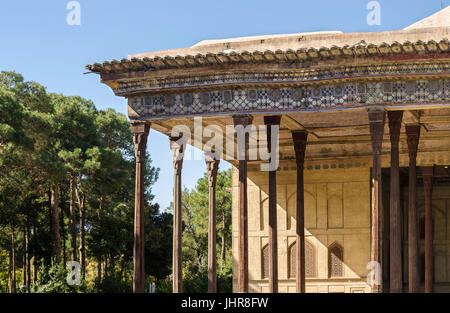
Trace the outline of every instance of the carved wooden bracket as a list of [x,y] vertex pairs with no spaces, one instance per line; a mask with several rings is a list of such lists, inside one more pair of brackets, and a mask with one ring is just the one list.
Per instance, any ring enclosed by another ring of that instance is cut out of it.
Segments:
[[403,115],[403,111],[389,111],[388,113],[390,136],[391,145],[393,145],[398,146],[399,142],[400,132]]
[[384,110],[369,110],[368,113],[369,119],[373,153],[379,155],[381,154],[382,143],[384,132],[384,127],[386,114]]
[[173,164],[176,175],[177,174],[181,175],[182,166],[183,162],[186,143],[187,142],[182,142],[181,137],[171,137],[170,140],[170,147],[172,152]]
[[267,142],[269,154],[271,152],[272,134],[272,127],[270,126],[279,126],[281,121],[282,116],[280,115],[275,115],[271,116],[265,116],[264,119],[264,123],[267,127]]
[[146,150],[147,140],[150,128],[150,124],[147,122],[138,121],[136,122],[131,122],[131,129],[133,136],[133,141],[135,148],[135,152],[136,162],[144,162]]
[[205,153],[206,169],[207,167],[208,179],[209,187],[214,187],[216,186],[217,174],[220,161],[221,160],[216,160],[213,153]]
[[294,148],[296,157],[296,161],[297,167],[303,167],[305,158],[306,147],[308,134],[306,131],[292,131],[292,136],[294,144]]
[[409,154],[410,162],[414,160],[414,162],[415,162],[417,155],[419,141],[420,135],[420,125],[407,125],[406,127],[407,141]]
[[233,121],[235,126],[239,125],[243,125],[244,127],[252,124],[253,118],[251,115],[243,114],[241,115],[233,115]]

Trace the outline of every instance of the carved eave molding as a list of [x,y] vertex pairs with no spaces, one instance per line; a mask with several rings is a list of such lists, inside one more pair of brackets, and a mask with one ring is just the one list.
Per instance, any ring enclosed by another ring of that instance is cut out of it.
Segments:
[[340,60],[345,62],[340,62],[332,65],[323,63],[304,68],[294,68],[281,64],[255,64],[251,66],[225,66],[204,69],[199,68],[188,72],[184,70],[156,72],[148,75],[135,75],[131,78],[124,78],[101,81],[110,86],[116,95],[126,97],[137,94],[150,92],[155,93],[202,90],[222,88],[261,87],[266,86],[283,87],[310,85],[340,84],[358,81],[371,81],[426,80],[447,78],[450,74],[450,54],[422,59],[400,59],[393,61],[377,60],[371,59],[371,62],[357,62],[353,60]]
[[250,87],[286,87],[310,85],[342,84],[351,82],[366,81],[387,81],[444,79],[450,77],[450,53],[437,56],[430,56],[430,58],[386,60],[372,59],[368,62],[360,62],[356,60],[341,60],[332,64],[325,62],[319,62],[315,65],[302,68],[294,67],[283,64],[257,64],[242,66],[237,65],[208,68],[198,68],[194,70],[175,70],[146,73],[130,73],[131,77],[105,79],[102,73],[102,82],[108,85],[117,96],[127,97],[142,93],[165,93],[185,91],[201,91],[205,90]]
[[359,43],[352,46],[347,45],[340,47],[336,46],[316,48],[302,48],[295,50],[290,49],[284,50],[249,51],[237,52],[236,51],[190,55],[168,56],[162,57],[158,56],[151,58],[147,57],[116,60],[100,63],[85,66],[89,71],[104,75],[134,72],[157,71],[167,69],[178,69],[198,67],[237,64],[280,63],[303,63],[308,61],[312,61],[341,58],[351,58],[392,57],[415,54],[420,55],[443,53],[450,52],[450,46],[449,41],[446,37],[438,42],[434,40],[430,40],[426,42],[419,40],[415,42],[406,41],[402,43],[394,42],[390,44],[384,43],[377,45],[373,44]]

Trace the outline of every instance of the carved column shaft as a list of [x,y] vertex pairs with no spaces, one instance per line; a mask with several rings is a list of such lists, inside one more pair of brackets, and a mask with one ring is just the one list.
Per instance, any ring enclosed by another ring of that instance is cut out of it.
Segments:
[[418,264],[419,262],[419,241],[418,218],[416,203],[417,195],[416,196],[417,185],[416,160],[420,134],[420,125],[408,125],[406,128],[409,157],[409,197],[408,226],[408,240],[409,262],[409,292],[414,293],[419,292],[420,285],[419,268]]
[[205,154],[205,158],[207,170],[209,187],[209,206],[208,229],[208,293],[217,293],[216,272],[217,265],[216,254],[216,185],[218,169],[220,160],[215,160],[210,154]]
[[[278,253],[277,220],[277,201],[276,178],[276,169],[269,171],[268,177],[269,179],[269,292],[274,293],[278,293],[278,258],[277,251]],[[281,116],[264,116],[264,122],[267,127],[267,142],[269,153],[271,153],[272,139],[272,126],[280,126]],[[275,139],[278,143],[278,138]]]
[[[239,160],[239,183],[238,181],[239,189],[239,212],[238,249],[239,253],[238,258],[238,291],[242,293],[248,292],[248,212],[247,189],[247,165],[249,141],[249,134],[245,132],[244,147],[240,147],[238,143],[238,150],[243,148],[245,151],[245,160]],[[239,115],[237,116],[233,116],[234,124],[235,126],[240,125],[246,126],[252,124],[252,117],[248,115]]]
[[184,153],[185,145],[180,138],[170,138],[170,147],[172,151],[174,174],[174,187],[173,191],[174,197],[173,234],[173,293],[183,293],[182,274],[182,188],[181,177]]
[[131,128],[133,135],[133,140],[135,149],[136,165],[135,188],[135,204],[134,227],[134,242],[133,259],[134,263],[133,282],[133,292],[138,293],[143,293],[145,289],[145,277],[144,254],[144,181],[145,159],[146,148],[147,140],[150,128],[150,124],[143,122],[131,122]]
[[384,110],[369,110],[368,115],[369,115],[370,131],[371,135],[373,156],[372,177],[372,207],[371,242],[371,261],[379,264],[378,271],[374,274],[378,276],[373,279],[372,292],[379,293],[383,291],[382,280],[383,280],[382,269],[383,268],[382,263],[383,259],[382,252],[382,222],[383,218],[382,201],[382,192],[381,157],[382,142],[384,133],[385,115],[386,115]]
[[433,180],[434,171],[434,167],[422,167],[422,173],[424,186],[425,202],[425,293],[434,293],[434,266],[433,243],[433,225],[432,202]]
[[402,240],[401,235],[402,223],[400,201],[399,159],[399,142],[400,132],[403,114],[403,111],[390,111],[388,113],[391,145],[390,192],[390,274],[390,293],[400,293],[403,291],[402,268]]
[[303,174],[304,170],[304,164],[306,148],[308,133],[304,131],[293,131],[292,134],[296,159],[297,173],[296,211],[296,246],[297,244],[295,260],[296,258],[296,289],[297,293],[305,293],[305,234],[304,229],[305,225],[304,208],[304,178]]

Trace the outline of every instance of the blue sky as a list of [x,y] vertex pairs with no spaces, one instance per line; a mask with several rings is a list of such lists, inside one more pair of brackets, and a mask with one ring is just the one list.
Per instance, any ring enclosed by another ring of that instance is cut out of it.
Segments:
[[[34,80],[47,87],[47,91],[79,96],[93,100],[99,109],[112,108],[126,114],[126,100],[115,96],[107,85],[100,84],[98,75],[83,75],[85,65],[100,61],[123,58],[129,54],[186,47],[190,46],[202,40],[258,35],[306,32],[313,31],[338,30],[345,32],[371,32],[401,29],[438,11],[442,0],[380,0],[381,10],[381,26],[369,26],[366,21],[368,0],[229,0],[225,1],[209,0],[162,0],[158,1],[146,0],[79,0],[81,7],[81,26],[69,26],[66,22],[68,0],[44,0],[40,1],[20,0],[8,1],[2,0],[0,6],[0,70],[14,70],[24,75],[26,80]],[[163,209],[168,206],[172,198],[172,182],[173,172],[168,139],[155,131],[151,131],[148,144],[154,165],[161,168],[160,178],[152,190]],[[191,189],[205,171],[205,162],[192,160],[183,164],[183,184]],[[230,167],[222,160],[221,169]],[[444,7],[450,4],[450,0],[443,0]]]

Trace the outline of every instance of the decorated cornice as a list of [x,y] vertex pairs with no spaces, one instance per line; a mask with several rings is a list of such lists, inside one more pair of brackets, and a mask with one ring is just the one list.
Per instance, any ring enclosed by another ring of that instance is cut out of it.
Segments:
[[191,55],[168,56],[162,57],[157,56],[152,58],[147,57],[116,60],[100,63],[85,66],[89,71],[100,74],[125,73],[143,71],[156,71],[166,69],[175,69],[210,66],[218,66],[232,64],[277,63],[301,63],[313,60],[321,60],[337,58],[349,58],[354,57],[359,58],[381,56],[395,56],[413,54],[428,54],[445,53],[450,51],[449,39],[445,38],[438,42],[433,40],[425,42],[420,40],[413,42],[407,41],[402,43],[396,42],[390,44],[384,43],[378,45],[372,44],[361,43],[351,46],[347,45],[340,47],[336,46],[317,48],[303,48],[296,50],[289,49],[285,50],[247,51],[238,52],[234,51]]
[[255,70],[227,71],[221,72],[185,74],[181,73],[157,78],[137,78],[117,81],[111,86],[115,94],[119,96],[128,96],[141,93],[174,92],[196,90],[239,88],[246,87],[260,88],[269,86],[274,87],[286,87],[310,85],[341,84],[358,81],[370,81],[436,79],[441,79],[445,77],[450,77],[450,60],[421,60],[420,62],[382,63],[367,65],[345,65],[323,68],[311,68],[291,70],[282,69],[261,71]]

